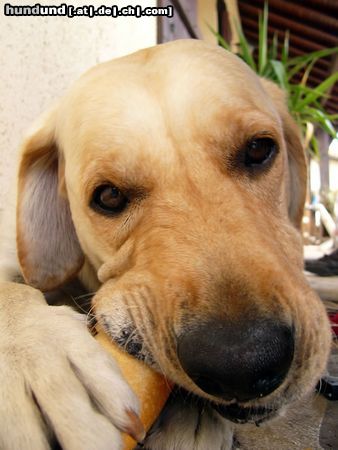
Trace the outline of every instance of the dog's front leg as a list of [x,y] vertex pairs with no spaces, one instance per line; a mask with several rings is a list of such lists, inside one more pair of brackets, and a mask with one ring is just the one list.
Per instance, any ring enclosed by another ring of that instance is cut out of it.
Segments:
[[56,438],[64,450],[94,450],[121,449],[121,440],[120,431],[127,431],[139,439],[142,435],[142,430],[137,416],[138,402],[114,362],[88,332],[82,316],[65,306],[48,306],[41,292],[28,286],[15,283],[3,282],[0,287],[0,448],[8,450],[44,450],[50,448],[50,442]]

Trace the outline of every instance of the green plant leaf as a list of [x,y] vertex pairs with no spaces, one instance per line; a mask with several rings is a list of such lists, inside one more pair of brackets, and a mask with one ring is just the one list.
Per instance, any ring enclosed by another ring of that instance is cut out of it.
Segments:
[[333,48],[325,49],[313,52],[297,57],[291,58],[285,63],[288,69],[288,76],[289,80],[296,74],[298,73],[305,67],[313,61],[316,61],[321,58],[328,56],[332,54],[338,53],[338,46]]
[[264,7],[263,14],[259,14],[258,40],[259,45],[258,50],[258,74],[263,75],[267,62],[268,32],[267,34],[268,28],[268,6],[266,1]]
[[310,151],[313,155],[314,156],[319,159],[320,158],[320,154],[318,141],[315,135],[313,135],[310,140],[310,147],[309,149]]
[[314,89],[306,95],[304,99],[298,103],[297,108],[299,110],[305,106],[309,105],[320,97],[322,97],[326,95],[326,91],[338,80],[338,71],[330,76],[325,80],[321,83]]
[[287,76],[285,70],[285,66],[280,62],[282,61],[275,60],[271,60],[270,63],[273,70],[275,76],[280,87],[285,90],[288,91],[288,85]]
[[305,85],[306,85],[308,78],[313,67],[316,62],[317,62],[318,58],[316,58],[309,64],[308,65],[305,70],[301,80],[300,84]]
[[[308,87],[307,81],[313,67],[319,59],[334,54],[338,54],[338,47],[324,49],[296,57],[289,58],[289,30],[285,32],[283,45],[280,58],[278,58],[278,35],[275,31],[270,47],[268,43],[268,4],[265,2],[263,11],[259,16],[258,31],[258,53],[257,64],[253,57],[253,49],[243,31],[240,23],[236,24],[239,37],[238,56],[242,59],[258,74],[273,81],[287,93],[289,111],[298,125],[305,138],[308,123],[321,128],[332,137],[336,137],[336,131],[333,124],[338,118],[338,114],[327,114],[322,99],[329,97],[327,93],[330,88],[338,79],[338,73],[332,74],[316,87]],[[314,135],[309,142],[309,150],[312,155],[319,156],[319,147],[317,139]],[[220,45],[231,52],[230,44],[218,33],[208,26],[216,37]],[[302,76],[302,82],[290,82],[297,73]]]
[[289,107],[290,111],[293,111],[297,109],[297,105],[300,100],[302,97],[302,90],[300,86],[298,85],[293,84],[289,84],[288,92],[289,96]]
[[245,62],[256,72],[257,72],[257,67],[252,54],[252,49],[244,34],[240,24],[237,24],[237,29],[239,36],[240,51],[241,51],[240,55]]
[[306,64],[312,61],[313,59],[325,57],[330,55],[334,53],[338,53],[338,46],[334,47],[320,50],[308,53],[307,54],[295,57],[289,59],[286,64],[289,66],[293,66],[299,63],[305,63]]
[[334,121],[338,120],[338,113],[336,114],[329,114],[325,113],[326,117],[331,121]]
[[278,55],[278,33],[279,32],[275,31],[273,37],[271,45],[269,49],[268,58],[268,60],[276,60]]
[[206,24],[208,28],[217,39],[219,45],[223,47],[225,49],[229,51],[231,51],[230,45],[224,38],[221,34],[217,32],[207,23],[208,24]]
[[336,131],[330,119],[327,114],[326,114],[322,111],[318,109],[309,107],[305,107],[303,111],[304,116],[306,117],[308,121],[311,121],[314,125],[317,124],[327,133],[332,137],[334,138],[336,135]]

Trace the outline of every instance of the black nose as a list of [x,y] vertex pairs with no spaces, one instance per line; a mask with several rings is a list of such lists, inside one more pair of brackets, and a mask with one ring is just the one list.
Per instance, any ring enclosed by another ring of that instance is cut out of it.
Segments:
[[242,402],[265,396],[275,390],[283,381],[290,367],[293,358],[294,348],[294,338],[292,328],[279,322],[265,319],[251,320],[247,322],[236,323],[232,322],[226,323],[214,321],[195,328],[181,335],[178,339],[178,356],[184,370],[197,385],[206,393],[229,400],[235,399]]

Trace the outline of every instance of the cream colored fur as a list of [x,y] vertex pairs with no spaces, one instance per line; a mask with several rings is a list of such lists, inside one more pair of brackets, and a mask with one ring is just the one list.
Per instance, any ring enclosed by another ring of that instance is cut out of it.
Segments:
[[[92,301],[96,317],[115,338],[123,327],[132,326],[144,346],[145,357],[174,382],[195,394],[216,401],[204,393],[189,379],[178,363],[175,336],[184,332],[186,314],[197,322],[224,312],[235,320],[251,308],[295,326],[296,337],[294,362],[284,383],[266,398],[247,403],[249,407],[270,404],[281,409],[310,391],[325,368],[330,346],[330,332],[325,310],[315,293],[308,287],[302,272],[302,245],[299,231],[306,189],[306,162],[297,129],[287,111],[283,94],[271,83],[260,79],[236,57],[218,48],[196,41],[177,41],[139,52],[95,67],[76,82],[67,95],[42,118],[23,144],[19,173],[16,232],[20,270],[27,284],[44,291],[62,286],[69,278],[78,275],[90,291],[99,290]],[[81,317],[67,307],[47,306],[40,292],[31,287],[13,283],[3,283],[0,295],[1,368],[0,377],[0,448],[15,450],[49,449],[51,432],[55,434],[65,450],[120,449],[119,431],[132,427],[125,411],[138,409],[137,401],[121,377],[119,370],[89,334]],[[196,411],[176,404],[172,420],[165,429],[149,438],[149,448],[156,450],[228,449],[231,445],[231,425],[214,412],[202,419],[198,443],[196,435]],[[258,176],[251,177],[235,164],[236,154],[246,141],[264,133],[278,142],[279,152],[271,168]],[[89,206],[95,186],[106,182],[127,189],[133,187],[138,189],[126,212],[113,218],[100,215]],[[1,278],[9,281],[15,273],[14,216],[7,211],[8,216],[2,228]]]

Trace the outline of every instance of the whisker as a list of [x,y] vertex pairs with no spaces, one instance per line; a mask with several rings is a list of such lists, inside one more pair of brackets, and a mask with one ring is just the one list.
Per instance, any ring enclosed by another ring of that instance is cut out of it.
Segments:
[[97,292],[96,290],[95,292],[91,292],[83,294],[80,295],[75,297],[77,300],[83,298],[90,297],[94,296]]
[[79,299],[88,297],[89,296],[91,297],[89,302],[86,304],[90,305],[91,303],[91,298],[96,294],[94,293],[88,293],[90,294],[85,294],[78,296],[74,296],[70,294],[71,299],[78,309],[87,315],[88,315],[88,309],[84,309],[84,307],[86,306],[83,302],[81,305],[78,301]]
[[93,308],[94,310],[94,306],[93,304],[87,313],[86,316],[86,322],[87,326],[90,330],[94,329],[97,323],[98,323],[98,319],[95,314],[92,314]]

